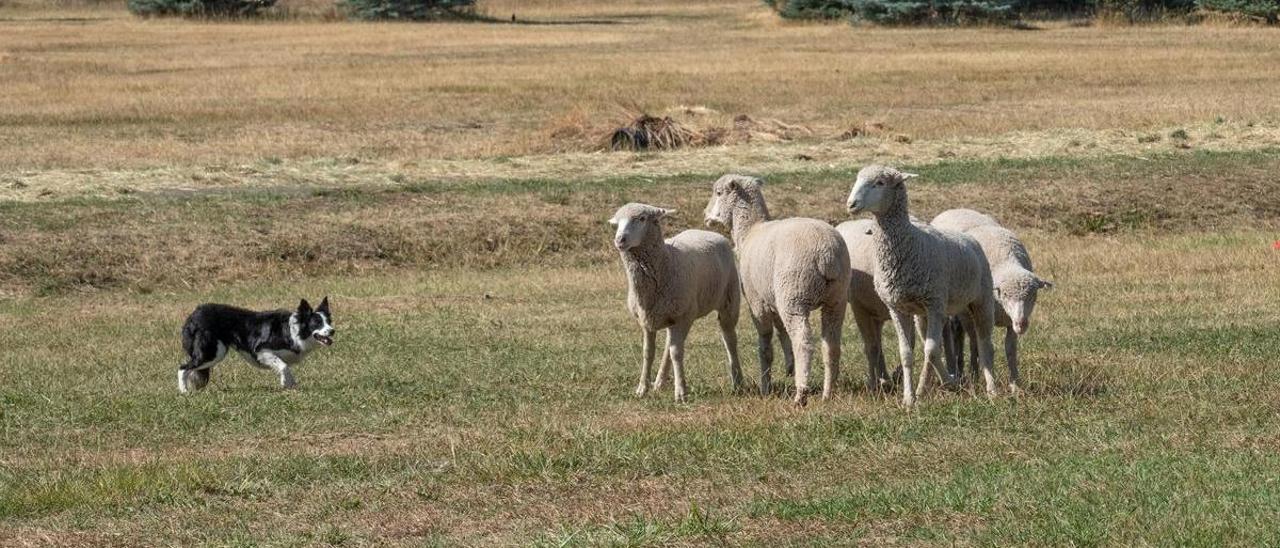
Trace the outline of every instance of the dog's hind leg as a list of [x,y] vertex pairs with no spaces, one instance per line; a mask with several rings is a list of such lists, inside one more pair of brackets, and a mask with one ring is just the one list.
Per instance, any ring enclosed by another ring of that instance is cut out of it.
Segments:
[[182,393],[203,389],[208,383],[210,376],[210,369],[224,357],[226,350],[226,346],[197,334],[189,340],[183,341],[189,356],[188,361],[180,365],[178,371],[178,390]]

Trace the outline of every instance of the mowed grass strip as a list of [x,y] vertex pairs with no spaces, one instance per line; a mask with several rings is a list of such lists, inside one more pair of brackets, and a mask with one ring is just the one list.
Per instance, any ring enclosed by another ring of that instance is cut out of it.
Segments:
[[[639,358],[639,332],[624,310],[625,280],[616,264],[315,277],[228,286],[216,291],[104,292],[0,302],[0,402],[0,518],[17,539],[58,538],[70,543],[421,543],[526,544],[840,543],[1077,544],[1189,542],[1203,544],[1272,542],[1278,485],[1269,479],[1279,439],[1271,426],[1280,403],[1274,395],[1279,287],[1255,282],[1276,260],[1265,233],[1246,230],[1222,234],[1133,232],[1107,238],[1033,231],[1028,240],[1040,268],[1058,284],[1041,302],[1032,332],[1022,341],[1027,397],[992,401],[964,393],[935,393],[913,414],[898,408],[893,397],[864,394],[859,344],[853,329],[846,330],[844,375],[837,398],[795,411],[786,399],[731,394],[714,327],[695,326],[688,356],[692,404],[675,405],[668,390],[639,401],[631,395]],[[174,387],[180,319],[197,301],[219,300],[259,307],[292,305],[299,291],[333,296],[339,344],[318,353],[298,371],[301,391],[279,392],[272,378],[231,358],[216,370],[208,391],[181,398]],[[738,326],[749,380],[757,375],[748,321]]]
[[[666,177],[631,177],[569,182],[550,180],[500,180],[471,183],[407,180],[390,186],[290,187],[209,193],[139,194],[111,200],[85,198],[47,203],[0,203],[0,292],[51,295],[87,289],[127,290],[141,293],[255,280],[279,281],[308,276],[447,268],[493,269],[521,265],[597,266],[615,261],[605,221],[619,205],[635,200],[679,209],[668,231],[700,226],[711,183],[720,172]],[[1280,167],[1280,152],[1268,149],[1244,152],[1188,152],[1139,157],[1117,156],[1098,159],[952,160],[906,167],[923,175],[912,187],[912,212],[924,218],[958,205],[986,210],[1017,231],[1035,230],[1054,235],[1110,234],[1149,231],[1180,233],[1274,227],[1280,211],[1280,197],[1268,190],[1272,176]],[[811,216],[835,223],[849,219],[843,207],[855,172],[846,169],[765,174],[770,211],[776,216]]]

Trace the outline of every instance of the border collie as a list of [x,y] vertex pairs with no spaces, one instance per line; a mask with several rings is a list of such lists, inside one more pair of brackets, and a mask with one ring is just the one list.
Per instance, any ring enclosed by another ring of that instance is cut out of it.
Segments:
[[271,370],[278,374],[282,388],[294,388],[296,384],[290,366],[301,362],[310,351],[320,346],[328,346],[333,343],[334,329],[326,296],[315,310],[304,298],[295,311],[282,310],[258,312],[221,304],[201,304],[189,315],[182,329],[182,344],[189,360],[178,368],[178,388],[181,393],[204,388],[209,380],[211,368],[222,360],[229,349],[237,351],[251,364],[257,367]]

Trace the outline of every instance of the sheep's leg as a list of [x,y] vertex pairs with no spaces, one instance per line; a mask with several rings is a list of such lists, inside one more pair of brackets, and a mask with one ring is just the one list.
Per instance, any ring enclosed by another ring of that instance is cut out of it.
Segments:
[[950,348],[954,354],[952,359],[955,370],[953,374],[958,381],[963,381],[965,368],[965,335],[966,329],[960,316],[955,316],[947,323],[950,330],[948,342]]
[[771,392],[771,370],[774,357],[772,342],[774,323],[772,316],[766,316],[762,318],[758,318],[753,315],[753,322],[758,332],[758,351],[760,367],[760,384],[759,388],[761,396],[768,396]]
[[947,368],[947,374],[951,383],[955,383],[959,382],[961,375],[960,369],[961,367],[956,340],[957,331],[962,329],[958,321],[955,317],[948,317],[944,322],[942,338],[945,360]]
[[1012,327],[1007,327],[1004,343],[1007,363],[1010,377],[1009,386],[1011,394],[1017,394],[1020,390],[1019,381],[1018,358],[1018,341],[1019,335],[1014,331]]
[[989,305],[980,304],[971,308],[972,321],[975,327],[979,360],[984,376],[988,396],[995,396],[997,392],[996,383],[993,372],[993,356],[994,352],[992,342],[993,312]]
[[[667,345],[663,345],[657,373],[654,378],[652,388],[655,392],[664,387],[666,381],[670,380],[670,372],[671,360]],[[667,336],[669,342],[669,332]]]
[[793,343],[793,350],[795,354],[795,389],[794,404],[802,406],[807,403],[809,370],[812,351],[811,330],[807,313],[798,314],[790,313],[784,316],[783,322]]
[[840,373],[841,343],[845,305],[842,298],[836,306],[827,306],[822,309],[821,318],[821,325],[824,356],[824,372],[823,399],[828,399],[832,397]]
[[740,393],[742,386],[742,376],[739,359],[736,331],[736,325],[737,319],[736,315],[720,313],[718,317],[721,329],[722,341],[728,355],[728,365],[734,393]]
[[684,345],[691,325],[677,325],[668,329],[668,351],[672,363],[673,381],[676,403],[685,403],[687,390],[684,377]]
[[920,383],[917,389],[917,397],[926,392],[933,377],[931,373],[935,373],[941,377],[945,368],[943,361],[942,334],[946,318],[941,310],[929,310],[926,316],[922,317],[925,336],[923,347],[925,358],[925,363],[922,367]]
[[961,320],[969,341],[969,368],[971,377],[974,385],[976,386],[979,376],[980,367],[979,366],[979,340],[976,326],[971,318],[967,320]]
[[794,355],[792,341],[788,334],[786,327],[782,322],[780,318],[775,317],[774,324],[775,330],[777,334],[782,352],[787,376],[794,376],[795,372]]
[[640,380],[635,390],[635,396],[640,397],[645,396],[648,390],[651,371],[655,348],[655,341],[656,333],[651,330],[645,329],[643,333],[643,355],[642,359]]
[[900,360],[902,372],[901,380],[903,389],[903,405],[909,407],[915,405],[915,398],[912,386],[912,371],[913,351],[915,334],[913,316],[909,314],[904,314],[891,310],[891,315],[898,337]]
[[862,342],[864,354],[867,361],[867,391],[873,393],[879,391],[882,382],[887,381],[885,367],[881,345],[882,341],[881,324],[862,311],[854,309],[853,314]]

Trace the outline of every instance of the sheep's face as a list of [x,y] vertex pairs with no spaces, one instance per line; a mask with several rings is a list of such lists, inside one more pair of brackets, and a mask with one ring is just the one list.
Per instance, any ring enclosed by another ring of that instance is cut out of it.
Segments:
[[995,289],[995,295],[1000,306],[1010,318],[1013,331],[1020,335],[1025,334],[1029,329],[1030,318],[1036,304],[1039,291],[1043,289],[1051,289],[1053,285],[1050,281],[1043,280],[1030,273],[1025,273],[1020,275],[1007,277]]
[[759,192],[759,184],[758,180],[735,175],[725,175],[716,181],[713,186],[711,199],[704,211],[705,224],[709,227],[720,226],[732,231],[733,225],[733,213],[736,208],[745,207],[749,192]]
[[917,176],[915,174],[903,173],[892,167],[876,165],[869,165],[859,171],[847,202],[848,211],[854,215],[864,212],[870,212],[874,214],[882,213],[888,205],[888,198],[892,196],[892,191],[904,184],[908,180]]
[[663,217],[674,214],[675,210],[661,208],[643,204],[631,203],[620,208],[608,222],[616,227],[614,242],[615,247],[621,252],[627,252],[646,240],[651,234],[655,235],[660,239],[662,234],[660,222]]

